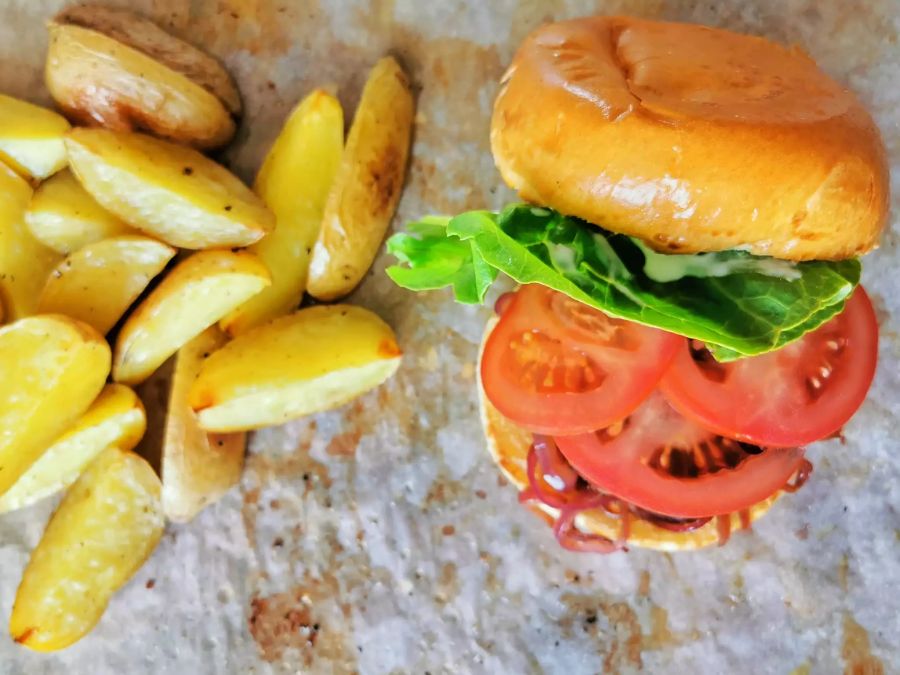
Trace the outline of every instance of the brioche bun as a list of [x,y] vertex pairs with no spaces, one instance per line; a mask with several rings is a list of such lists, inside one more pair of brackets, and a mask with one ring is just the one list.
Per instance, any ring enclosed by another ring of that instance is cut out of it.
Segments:
[[874,249],[887,216],[889,190],[886,152],[875,124],[855,96],[823,73],[806,53],[758,38],[691,24],[656,22],[624,17],[593,17],[546,25],[525,39],[505,76],[493,112],[491,139],[495,161],[505,181],[525,199],[619,232],[642,238],[659,251],[689,253],[741,247],[755,254],[792,260],[843,259]]
[[[479,376],[478,387],[481,418],[490,453],[503,474],[519,491],[524,490],[528,485],[526,470],[528,453],[532,442],[532,434],[504,417],[490,402],[484,392]],[[716,520],[712,520],[695,530],[687,532],[676,532],[658,527],[648,521],[635,518],[631,522],[627,545],[661,551],[679,551],[694,550],[719,544],[719,537]],[[600,508],[579,514],[575,522],[580,531],[601,535],[615,541],[620,534],[620,520]],[[750,523],[764,515],[781,495],[781,491],[749,508]],[[559,511],[540,503],[537,508],[554,520]],[[732,533],[742,528],[738,513],[730,514]],[[496,317],[488,323],[482,343],[482,349],[487,338],[496,323]]]

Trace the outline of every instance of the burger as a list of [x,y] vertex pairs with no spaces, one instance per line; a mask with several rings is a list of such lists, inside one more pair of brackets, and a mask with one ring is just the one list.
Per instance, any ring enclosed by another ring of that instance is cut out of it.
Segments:
[[451,286],[459,303],[482,303],[500,272],[520,285],[497,299],[480,355],[479,380],[484,428],[492,455],[523,501],[546,516],[562,546],[572,550],[610,552],[633,546],[673,551],[724,543],[734,530],[747,529],[785,493],[797,490],[812,473],[804,448],[839,433],[866,397],[876,368],[878,328],[872,305],[860,283],[860,256],[876,247],[887,216],[889,186],[885,150],[876,126],[856,97],[821,71],[806,53],[756,37],[695,25],[615,17],[593,17],[545,25],[526,38],[501,82],[492,117],[491,148],[502,178],[524,201],[498,212],[476,211],[449,217],[426,217],[390,239],[387,247],[399,262],[387,272],[398,285],[418,292]]

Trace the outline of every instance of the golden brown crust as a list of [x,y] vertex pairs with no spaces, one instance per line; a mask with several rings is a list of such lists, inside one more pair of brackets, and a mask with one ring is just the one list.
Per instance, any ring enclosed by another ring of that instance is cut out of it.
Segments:
[[495,104],[491,137],[495,160],[506,182],[528,200],[645,240],[661,251],[696,252],[741,247],[756,254],[795,260],[843,259],[875,248],[887,215],[889,186],[885,150],[876,126],[856,97],[821,72],[806,54],[757,38],[695,25],[654,22],[624,17],[595,17],[546,25],[527,38],[510,66]]
[[77,5],[62,10],[53,20],[54,24],[73,25],[96,31],[147,55],[188,78],[217,97],[234,117],[241,116],[242,106],[239,93],[230,75],[215,58],[165,31],[152,21],[129,11],[94,5]]
[[[479,377],[478,388],[481,417],[489,449],[493,458],[504,475],[518,490],[527,488],[526,466],[527,456],[532,440],[532,434],[507,419],[486,399]],[[688,532],[673,532],[656,526],[645,520],[633,519],[626,545],[663,551],[693,550],[719,544],[719,536],[715,519],[695,530]],[[584,532],[593,533],[615,540],[619,537],[621,524],[618,518],[610,515],[600,508],[579,515],[576,521],[577,527]],[[749,511],[751,523],[764,515],[780,497],[780,492],[752,506]],[[732,531],[738,531],[742,527],[739,514],[730,514]],[[539,509],[554,519],[559,512],[542,504]],[[485,340],[496,323],[495,319],[488,323],[485,333]]]

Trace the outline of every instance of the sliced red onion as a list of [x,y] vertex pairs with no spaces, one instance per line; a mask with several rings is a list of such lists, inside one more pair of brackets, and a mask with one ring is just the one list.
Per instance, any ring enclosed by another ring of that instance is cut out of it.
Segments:
[[725,514],[716,516],[716,522],[718,538],[718,546],[724,546],[730,538],[731,532],[731,514]]
[[688,519],[677,519],[664,516],[632,506],[631,508],[637,517],[648,522],[658,528],[673,532],[682,533],[694,531],[701,528],[711,521],[711,517]]
[[782,488],[785,492],[793,493],[800,489],[806,482],[813,471],[813,465],[808,459],[804,458],[795,473]]
[[[675,519],[648,511],[596,490],[578,486],[579,476],[560,453],[553,439],[545,436],[535,435],[533,444],[529,450],[527,460],[528,487],[519,494],[519,501],[523,503],[536,501],[560,512],[553,526],[554,533],[560,545],[567,550],[583,552],[610,553],[621,550],[627,550],[626,546],[631,530],[631,521],[635,517],[664,530],[681,533],[689,532],[702,528],[715,518],[720,547],[728,542],[732,532],[732,514],[692,519]],[[603,508],[608,514],[621,518],[619,537],[614,541],[605,536],[580,532],[575,525],[575,520],[581,512]],[[804,484],[813,470],[812,464],[804,458],[792,478],[783,488],[786,492],[794,492]],[[749,529],[751,525],[750,509],[738,512],[741,529]]]
[[533,501],[541,501],[534,490],[530,486],[519,492],[518,497],[518,501],[522,504],[526,504]]
[[535,434],[533,438],[533,448],[538,460],[538,464],[545,480],[556,490],[561,491],[575,487],[580,475],[570,465],[559,450],[552,437]]
[[[595,534],[589,534],[579,531],[575,525],[575,518],[586,509],[566,508],[561,511],[554,525],[553,530],[559,544],[565,549],[578,552],[588,552],[608,554],[624,549],[624,541],[613,541],[606,537]],[[595,508],[602,503],[598,500],[591,508]]]
[[624,549],[631,534],[631,526],[633,514],[631,510],[626,506],[621,514],[620,529],[617,541],[622,547]]
[[494,310],[496,314],[502,316],[509,306],[515,295],[515,292],[508,292],[503,294],[495,301]]
[[565,486],[563,490],[556,490],[546,479],[542,472],[538,457],[533,445],[527,458],[527,476],[529,484],[527,490],[520,494],[520,501],[536,500],[554,509],[575,508],[581,510],[589,508],[595,508],[603,503],[608,497],[590,489],[580,489],[573,485]]

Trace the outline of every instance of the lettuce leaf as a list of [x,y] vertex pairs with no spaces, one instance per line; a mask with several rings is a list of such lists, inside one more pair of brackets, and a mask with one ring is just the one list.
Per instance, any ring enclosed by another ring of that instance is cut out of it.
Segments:
[[[396,234],[388,242],[388,250],[401,262],[386,271],[399,286],[418,291],[452,286],[458,302],[479,304],[500,271],[520,283],[540,283],[614,316],[704,341],[719,360],[726,361],[779,349],[821,325],[840,311],[860,279],[859,260],[783,263],[736,250],[688,256],[669,255],[670,261],[660,260],[638,240],[609,232],[550,210],[521,204],[509,207],[501,213],[474,211],[454,217],[431,217],[409,226],[407,233]],[[660,281],[647,274],[648,269],[657,277],[671,280]],[[652,270],[665,269],[664,278]]]

